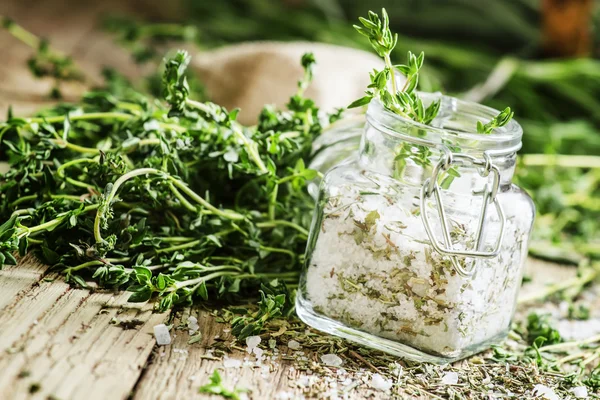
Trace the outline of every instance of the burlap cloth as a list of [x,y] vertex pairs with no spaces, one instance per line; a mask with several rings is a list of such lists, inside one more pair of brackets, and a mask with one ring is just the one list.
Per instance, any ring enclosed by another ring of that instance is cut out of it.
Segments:
[[273,104],[283,108],[297,88],[297,81],[303,76],[303,70],[300,64],[301,55],[306,52],[313,52],[317,62],[313,81],[307,90],[306,95],[315,101],[320,108],[327,111],[346,106],[356,99],[364,95],[364,91],[370,82],[368,73],[375,68],[381,69],[383,61],[374,54],[359,50],[326,44],[305,42],[252,42],[227,46],[216,50],[200,53],[193,58],[192,66],[205,86],[211,100],[229,109],[237,107],[242,108],[238,119],[244,124],[255,124],[257,115],[265,104]]

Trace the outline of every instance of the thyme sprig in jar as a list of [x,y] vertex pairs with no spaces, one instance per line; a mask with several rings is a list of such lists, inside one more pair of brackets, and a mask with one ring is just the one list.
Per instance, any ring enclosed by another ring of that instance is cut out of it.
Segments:
[[533,203],[526,193],[511,183],[523,132],[517,122],[511,121],[487,134],[476,133],[476,126],[489,122],[498,115],[497,111],[483,106],[436,94],[421,94],[424,103],[440,102],[440,111],[429,126],[390,112],[377,99],[370,102],[358,155],[329,170],[321,183],[306,255],[306,262],[297,299],[297,309],[299,317],[315,328],[356,341],[362,344],[414,360],[443,363],[462,358],[486,348],[505,337],[514,311],[534,215]]

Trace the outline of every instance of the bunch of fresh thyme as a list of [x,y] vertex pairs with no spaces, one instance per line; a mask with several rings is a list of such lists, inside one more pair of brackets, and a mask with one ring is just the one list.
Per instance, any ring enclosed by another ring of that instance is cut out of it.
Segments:
[[221,299],[229,302],[262,296],[259,313],[235,321],[236,332],[242,336],[253,334],[269,319],[277,315],[288,314],[293,307],[292,290],[296,286],[312,210],[312,201],[305,189],[306,182],[318,174],[304,167],[312,142],[321,129],[317,108],[304,94],[315,61],[311,54],[303,57],[302,63],[307,72],[284,112],[265,107],[256,126],[247,129],[236,121],[237,110],[228,111],[215,104],[195,101],[189,97],[189,86],[184,74],[190,58],[183,50],[165,62],[163,85],[167,107],[160,101],[130,90],[120,90],[120,96],[104,91],[88,92],[80,104],[62,104],[28,119],[10,115],[0,128],[2,158],[10,163],[10,170],[0,178],[0,218],[6,222],[0,227],[0,264],[16,264],[13,254],[17,249],[22,256],[31,252],[66,275],[67,281],[86,287],[91,279],[102,287],[125,288],[132,293],[130,301],[140,302],[155,299],[157,309],[164,311],[178,304],[190,304],[195,300]]

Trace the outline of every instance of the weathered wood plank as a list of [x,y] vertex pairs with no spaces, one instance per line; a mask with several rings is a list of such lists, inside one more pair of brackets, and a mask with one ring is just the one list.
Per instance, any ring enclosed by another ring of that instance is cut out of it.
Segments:
[[[31,256],[27,256],[19,265],[11,266],[5,266],[1,272],[0,287],[0,316],[4,314],[6,308],[9,304],[13,304],[29,290],[38,283],[49,267],[38,262]],[[23,268],[24,264],[28,267]]]
[[[35,391],[35,397],[46,398],[50,396],[62,399],[79,399],[83,398],[102,399],[123,399],[127,397],[138,378],[154,345],[153,326],[164,321],[168,315],[153,313],[151,304],[138,305],[126,303],[129,293],[94,292],[81,289],[73,289],[58,276],[49,275],[56,280],[49,282],[41,281],[24,295],[15,297],[13,303],[4,308],[0,318],[0,398],[7,399],[29,398],[31,390]],[[134,321],[138,324],[135,329],[124,329],[119,321]],[[4,282],[6,274],[0,273],[0,282]],[[28,265],[19,265],[22,270],[29,270]]]
[[[215,369],[219,369],[226,387],[232,388],[236,386],[251,390],[251,399],[274,399],[279,392],[288,391],[288,374],[291,364],[279,360],[276,365],[270,362],[263,364],[269,369],[268,373],[255,365],[256,357],[236,349],[229,357],[250,364],[239,368],[223,368],[223,361],[210,359],[212,355],[206,350],[218,337],[229,342],[233,340],[225,325],[215,322],[215,318],[207,312],[194,308],[185,308],[173,321],[173,327],[184,325],[191,314],[198,319],[203,340],[199,343],[188,345],[190,335],[186,329],[172,331],[172,344],[168,346],[159,346],[153,353],[152,360],[137,386],[134,400],[188,398],[199,397],[198,388],[208,382],[208,378]],[[238,346],[245,347],[244,343]],[[285,352],[285,347],[280,350]],[[211,396],[199,396],[203,398]]]

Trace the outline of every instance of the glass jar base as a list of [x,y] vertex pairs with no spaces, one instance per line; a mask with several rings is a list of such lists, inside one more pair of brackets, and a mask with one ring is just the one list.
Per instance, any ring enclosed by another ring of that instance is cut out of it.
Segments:
[[299,318],[308,325],[322,332],[338,336],[364,346],[378,350],[412,361],[431,363],[441,365],[450,363],[470,356],[487,349],[491,346],[500,342],[505,339],[508,333],[508,329],[481,343],[479,343],[464,349],[456,355],[451,357],[430,354],[393,340],[387,339],[346,326],[340,322],[327,317],[315,312],[309,302],[302,297],[301,291],[298,291],[296,299],[296,311]]

